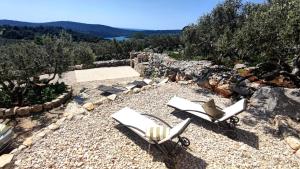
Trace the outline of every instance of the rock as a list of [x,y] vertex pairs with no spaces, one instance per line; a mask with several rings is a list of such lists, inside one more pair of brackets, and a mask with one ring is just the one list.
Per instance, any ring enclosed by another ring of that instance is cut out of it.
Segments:
[[234,67],[235,70],[242,69],[248,67],[244,64],[236,64]]
[[183,85],[188,85],[190,83],[187,81],[178,81],[178,84]]
[[146,84],[150,85],[153,81],[150,79],[145,79],[143,80]]
[[248,87],[250,87],[256,90],[257,90],[262,87],[262,84],[253,82],[249,84]]
[[300,112],[299,114],[300,106],[300,96],[297,95],[300,94],[300,89],[292,89],[277,87],[272,87],[264,86],[266,87],[262,87],[254,93],[250,99],[250,103],[256,110],[260,115],[264,114],[265,116],[270,117],[270,116],[274,117],[277,115],[282,115],[287,116],[293,119],[298,120],[300,119]]
[[51,101],[52,105],[52,108],[54,108],[58,107],[62,104],[62,100],[58,99],[53,100]]
[[16,110],[16,114],[19,116],[26,116],[30,114],[30,107],[26,106],[27,107],[21,107]]
[[139,88],[134,88],[133,91],[133,93],[137,93],[141,92],[141,89]]
[[185,77],[184,73],[179,73],[179,71],[176,75],[175,80],[176,82],[180,81],[184,81],[185,79]]
[[129,84],[131,85],[126,86],[126,89],[131,90],[137,86],[133,84]]
[[27,147],[25,145],[21,145],[18,147],[18,151],[21,151],[25,149]]
[[4,117],[5,115],[5,110],[7,109],[3,108],[0,108],[0,117]]
[[30,107],[30,112],[35,113],[42,112],[43,110],[43,105],[39,104],[37,104]]
[[55,123],[54,123],[50,125],[49,124],[48,128],[53,131],[59,129],[60,126]]
[[14,154],[4,154],[0,156],[0,168],[2,168],[9,164],[10,164],[10,163],[12,160],[14,156]]
[[294,136],[289,136],[285,138],[285,140],[290,147],[294,150],[296,150],[300,149],[300,139]]
[[93,103],[87,103],[83,105],[83,108],[87,109],[86,110],[90,111],[94,110],[95,106],[94,107]]
[[219,86],[218,85],[215,89],[215,93],[216,92],[221,95],[227,98],[229,98],[232,94],[231,88],[229,84],[224,84]]
[[132,90],[127,90],[122,93],[127,94],[133,93],[132,92]]
[[176,73],[174,74],[169,74],[168,77],[169,81],[174,82],[176,81]]
[[208,80],[199,80],[201,81],[197,81],[197,85],[200,87],[208,89],[212,89],[212,88]]
[[27,137],[23,143],[23,145],[28,146],[28,147],[32,145],[33,141],[32,137],[29,137],[28,139]]
[[15,111],[19,108],[17,107],[13,107],[15,108],[10,108],[5,110],[5,115],[6,117],[13,116],[15,115]]
[[296,151],[295,155],[299,158],[300,158],[300,149]]
[[253,93],[252,92],[248,87],[240,86],[235,85],[232,89],[232,90],[242,96],[249,96]]
[[29,117],[25,118],[21,118],[21,119],[19,123],[19,127],[23,128],[21,129],[26,131],[28,130],[31,130],[35,127],[37,126],[37,121],[35,120],[33,120]]
[[46,135],[46,131],[42,131],[40,132],[36,135],[36,136],[40,138],[42,138]]
[[164,79],[157,85],[162,85],[166,84],[169,80],[168,78]]
[[53,104],[51,102],[47,102],[43,104],[43,109],[48,110],[52,109]]
[[[98,100],[93,103],[95,105],[100,105],[106,102],[108,99],[107,97],[104,97]],[[124,91],[124,93],[125,93],[125,92]]]
[[72,120],[74,116],[74,114],[69,114],[67,117],[68,120]]
[[79,95],[80,97],[84,99],[84,100],[89,98],[89,95],[87,93],[83,92],[82,91]]
[[21,164],[22,160],[16,160],[14,164],[17,166]]
[[64,122],[66,119],[65,117],[62,118],[56,121],[56,124],[59,126],[61,126]]
[[64,116],[74,115],[83,114],[86,112],[84,108],[80,107],[77,103],[71,102],[67,105],[67,106],[64,113]]
[[117,97],[117,95],[116,94],[112,94],[112,95],[107,96],[108,99],[114,101]]
[[76,65],[74,66],[75,70],[82,70],[83,69],[83,65],[82,64],[80,65]]
[[151,89],[151,85],[146,85],[148,86],[144,86],[140,89],[143,91]]
[[214,87],[218,85],[220,81],[220,80],[213,78],[212,79],[208,79],[210,80],[208,81],[210,86],[213,86]]
[[72,96],[72,88],[68,89],[67,88],[67,93],[63,93],[64,97],[63,101],[65,102],[71,98]]

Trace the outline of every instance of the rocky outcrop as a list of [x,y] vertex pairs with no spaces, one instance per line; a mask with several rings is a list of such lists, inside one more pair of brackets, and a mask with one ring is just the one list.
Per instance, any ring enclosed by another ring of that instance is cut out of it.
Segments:
[[188,81],[192,81],[197,84],[201,87],[207,88],[213,91],[226,97],[230,97],[233,95],[237,95],[247,97],[252,95],[255,89],[254,87],[260,88],[260,85],[254,84],[249,79],[245,78],[239,73],[241,69],[246,69],[246,65],[241,64],[237,64],[234,69],[229,69],[224,66],[218,65],[214,65],[212,62],[204,60],[200,61],[179,61],[171,58],[166,54],[162,54],[142,52],[137,52],[135,53],[131,53],[131,57],[134,61],[134,68],[142,75],[146,77],[168,77],[170,81],[177,82]]
[[280,115],[287,116],[295,120],[299,121],[300,119],[300,89],[290,89],[286,88],[276,87],[265,86],[257,90],[252,96],[250,100],[250,104],[262,115],[264,115],[267,117],[275,117],[276,115]]

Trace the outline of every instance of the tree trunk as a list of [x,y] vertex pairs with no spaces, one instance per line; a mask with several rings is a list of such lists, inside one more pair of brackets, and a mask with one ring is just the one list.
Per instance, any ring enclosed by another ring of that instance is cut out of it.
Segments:
[[295,58],[294,57],[293,64],[293,69],[292,74],[298,76],[300,76],[300,56],[299,56]]

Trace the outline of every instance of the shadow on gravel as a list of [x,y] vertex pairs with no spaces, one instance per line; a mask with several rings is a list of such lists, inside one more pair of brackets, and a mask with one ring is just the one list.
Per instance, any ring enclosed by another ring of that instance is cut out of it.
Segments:
[[179,118],[184,119],[188,118],[192,118],[192,123],[193,123],[206,129],[220,134],[224,135],[233,140],[236,141],[242,142],[256,149],[259,149],[259,140],[258,136],[254,133],[238,128],[238,125],[236,128],[234,132],[236,133],[237,137],[234,139],[231,138],[226,134],[227,133],[215,124],[202,119],[194,115],[179,111],[176,110],[172,112],[172,116],[173,115]]
[[[119,124],[114,127],[130,139],[143,150],[146,151],[153,156],[153,161],[157,161],[165,163],[166,167],[170,169],[180,168],[191,169],[197,168],[201,169],[205,169],[206,168],[208,164],[203,160],[193,155],[182,148],[179,149],[179,153],[174,158],[173,157],[171,162],[166,158],[165,158],[164,154],[159,151],[154,145],[149,145],[147,141],[143,140],[140,136],[136,134],[126,127],[125,127],[120,124]],[[171,141],[166,143],[168,146],[173,146],[177,143]],[[129,144],[129,148],[131,148]],[[147,163],[146,160],[145,163]]]

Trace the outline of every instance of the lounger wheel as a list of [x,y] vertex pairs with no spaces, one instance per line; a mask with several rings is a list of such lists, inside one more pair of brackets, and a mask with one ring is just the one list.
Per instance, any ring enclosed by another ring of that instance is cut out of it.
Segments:
[[235,116],[234,116],[229,119],[231,124],[235,124],[235,125],[239,122],[239,118]]
[[180,137],[179,139],[181,143],[184,147],[188,147],[190,144],[189,138],[188,140],[186,137]]

